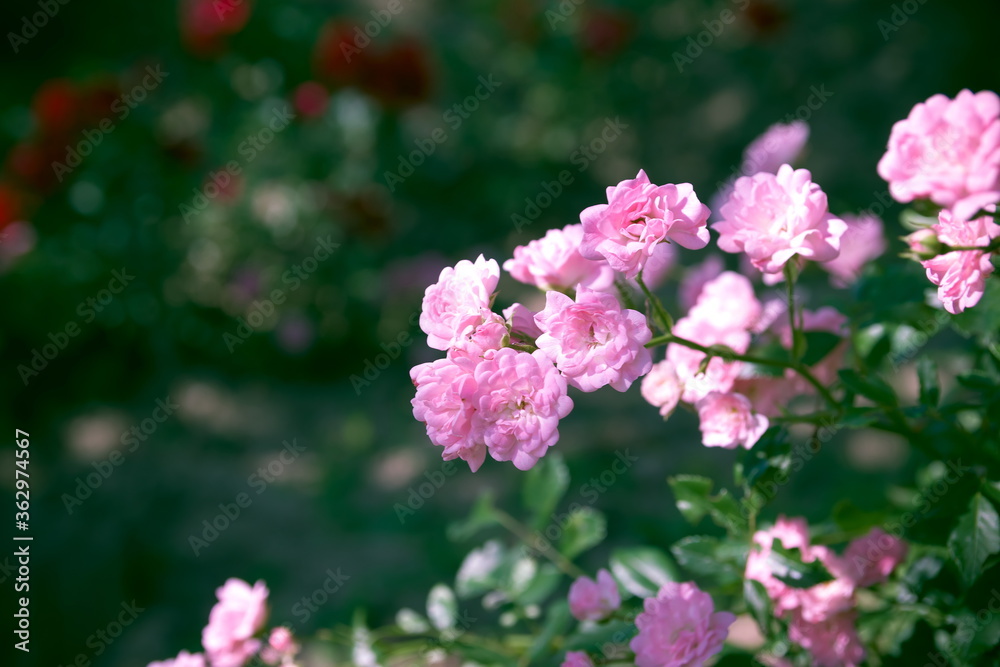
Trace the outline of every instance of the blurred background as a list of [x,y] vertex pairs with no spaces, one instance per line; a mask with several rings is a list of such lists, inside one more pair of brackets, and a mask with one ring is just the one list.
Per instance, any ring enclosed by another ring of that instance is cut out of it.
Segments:
[[[800,164],[810,169],[839,214],[887,201],[875,168],[893,123],[931,94],[998,88],[996,2],[828,0],[621,0],[479,0],[467,3],[192,0],[128,3],[100,0],[11,0],[0,8],[4,94],[0,107],[0,292],[3,304],[0,431],[31,434],[32,653],[24,656],[4,640],[4,665],[138,664],[196,649],[216,588],[229,576],[267,580],[273,619],[306,634],[347,621],[361,607],[372,623],[388,622],[398,607],[420,603],[433,583],[450,580],[470,543],[454,547],[446,531],[489,488],[501,506],[514,505],[521,473],[491,460],[476,474],[445,467],[410,412],[410,367],[436,357],[415,325],[423,290],[445,265],[483,253],[502,262],[519,244],[576,221],[581,208],[604,201],[604,188],[645,168],[654,182],[692,182],[704,202],[738,168],[745,145],[775,122],[805,119],[813,131]],[[685,471],[729,482],[734,453],[702,449],[693,417],[679,413],[666,426],[638,394],[577,394],[559,444],[572,472],[570,499],[586,503],[582,486],[626,449],[640,461],[594,504],[609,516],[609,542],[581,560],[586,570],[601,567],[614,544],[668,544],[689,530],[674,508],[665,477]],[[906,479],[914,465],[902,443],[863,432],[840,435],[778,495],[772,508],[823,519],[839,499],[872,508],[885,500],[865,496],[865,482]],[[811,307],[851,308],[858,296],[817,274],[804,277]],[[333,572],[348,577],[336,593],[307,615],[297,605]],[[3,504],[14,502],[13,437],[4,437]],[[133,602],[142,609],[113,642],[95,638]],[[701,256],[681,255],[660,290],[674,304],[677,280]],[[502,283],[501,305],[538,297],[506,277]],[[899,249],[895,203],[886,212],[890,265]],[[564,170],[570,181],[556,197],[541,197]],[[5,599],[16,575],[0,559]],[[903,272],[925,287],[915,263]]]

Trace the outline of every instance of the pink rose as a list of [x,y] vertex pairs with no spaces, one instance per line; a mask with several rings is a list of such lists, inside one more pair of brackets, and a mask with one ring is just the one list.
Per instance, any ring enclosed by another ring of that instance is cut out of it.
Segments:
[[952,209],[957,221],[966,221],[979,210],[1000,200],[1000,99],[992,90],[975,93],[963,89],[953,101],[940,93],[914,106],[908,117],[893,126],[886,153],[878,163],[878,174],[888,182],[891,194],[897,201],[906,202],[928,197],[940,206]]
[[520,303],[516,303],[502,311],[508,323],[512,336],[523,341],[529,341],[533,343],[537,337],[541,335],[541,331],[536,324],[534,319],[535,313]]
[[206,667],[206,663],[202,654],[192,654],[182,650],[175,658],[162,661],[156,661],[151,663],[146,667]]
[[466,357],[476,359],[482,358],[490,353],[503,347],[509,342],[509,331],[503,317],[487,310],[482,316],[478,315],[472,316],[460,330],[453,345],[448,352],[449,358]]
[[858,278],[865,265],[885,252],[887,245],[883,232],[883,223],[879,217],[871,214],[865,214],[858,216],[841,216],[847,228],[840,240],[840,256],[819,265],[831,274],[832,283],[838,287],[847,287]]
[[596,581],[584,576],[579,577],[572,584],[568,596],[570,608],[572,615],[579,620],[600,621],[607,617],[621,606],[621,599],[616,582],[607,570],[601,568],[597,575]]
[[874,527],[866,536],[853,540],[849,545],[841,559],[847,574],[857,587],[867,587],[886,581],[893,570],[905,560],[909,546],[903,541]]
[[573,402],[567,395],[567,383],[548,356],[541,350],[530,353],[504,348],[477,364],[474,375],[478,385],[476,427],[494,460],[512,461],[519,470],[529,470],[558,439],[558,422],[572,410]]
[[[938,287],[938,296],[948,313],[957,314],[978,303],[984,292],[986,279],[993,271],[990,253],[975,251],[953,251],[921,262],[930,281]],[[947,210],[942,210],[939,215],[939,222],[931,227],[940,241],[950,246],[986,246],[1000,234],[1000,227],[986,216],[966,222],[958,220]]]
[[776,173],[782,165],[792,163],[801,152],[809,138],[810,128],[805,122],[796,120],[788,124],[778,123],[770,126],[765,132],[748,145],[744,152],[744,159],[741,169],[742,175],[753,175],[759,172]]
[[565,660],[561,663],[561,667],[593,667],[593,663],[585,652],[579,651],[571,651],[566,654]]
[[718,242],[720,248],[729,253],[745,252],[755,267],[766,274],[780,274],[785,263],[797,256],[819,262],[833,260],[839,253],[839,241],[846,228],[845,223],[829,214],[826,194],[812,181],[810,171],[802,169],[796,170],[784,164],[776,174],[760,173],[750,177],[741,177],[735,183],[733,192],[721,211],[722,220],[712,226],[720,235]]
[[469,325],[470,318],[481,316],[485,319],[489,310],[493,294],[499,279],[499,266],[495,260],[486,260],[481,254],[474,263],[464,260],[459,261],[455,267],[446,267],[441,272],[438,282],[428,287],[425,292],[419,323],[421,328],[428,336],[428,346],[440,350],[446,350],[453,346],[464,328]]
[[268,590],[263,581],[258,581],[253,587],[241,580],[232,578],[216,591],[218,601],[210,612],[209,621],[202,634],[202,642],[212,667],[241,667],[260,648],[260,641],[252,638],[266,623]]
[[788,519],[782,516],[770,529],[757,531],[753,537],[754,546],[750,549],[747,560],[745,574],[745,579],[759,581],[765,588],[769,596],[774,602],[775,613],[781,618],[787,611],[798,607],[800,602],[795,589],[787,585],[773,575],[769,561],[775,539],[785,549],[799,549],[803,562],[811,562],[817,559],[810,546],[808,526],[805,520],[800,518]]
[[[712,391],[729,392],[740,372],[742,363],[738,361],[728,362],[717,356],[712,358],[704,373],[698,372],[705,357],[704,353],[677,343],[670,343],[667,348],[667,358],[672,364],[683,387],[682,401],[693,404]],[[677,320],[672,330],[675,335],[699,344],[703,346],[724,345],[741,354],[749,348],[750,336],[748,332],[737,329],[718,329],[713,322],[687,317]]]
[[297,654],[300,648],[289,629],[285,627],[277,627],[272,630],[266,646],[261,651],[261,657],[266,664],[274,665],[285,664],[289,663],[293,657]]
[[733,449],[739,446],[749,450],[757,442],[770,425],[767,417],[754,413],[751,403],[746,397],[736,393],[710,392],[696,403],[699,418],[703,444],[708,447],[721,447]]
[[730,626],[735,620],[735,616],[728,612],[715,612],[712,598],[692,583],[679,583],[670,582],[661,587],[655,598],[647,598],[644,602],[644,611],[636,617],[637,635],[629,644],[636,656],[635,663],[638,667],[701,667],[707,660],[720,652]]
[[574,300],[562,293],[551,291],[546,293],[546,308],[535,316],[535,321],[543,333],[536,341],[538,348],[546,352],[571,385],[588,393],[607,385],[619,391],[626,391],[636,379],[649,371],[652,365],[651,353],[643,346],[653,338],[644,315],[636,310],[622,309],[615,295],[594,291],[581,287]]
[[475,429],[476,406],[478,399],[478,385],[474,375],[476,359],[460,358],[441,359],[414,367],[410,372],[411,379],[416,387],[416,395],[411,402],[414,418],[426,424],[427,435],[434,444],[444,448],[442,455],[444,460],[462,459],[468,463],[472,472],[477,471],[483,462],[486,454],[486,445]]
[[557,290],[564,291],[574,289],[581,284],[592,289],[605,290],[613,286],[614,270],[602,259],[598,260],[586,259],[580,253],[580,247],[584,237],[582,224],[573,224],[561,229],[550,229],[543,238],[531,241],[528,245],[515,248],[512,259],[506,261],[502,267],[517,280],[527,284],[534,285],[543,290]]
[[670,417],[680,400],[683,388],[672,363],[668,360],[663,360],[653,366],[649,373],[643,378],[640,389],[641,394],[644,399],[659,410],[660,415],[665,418]]
[[753,286],[749,279],[742,275],[731,271],[725,271],[704,284],[694,305],[688,313],[688,318],[711,322],[718,330],[750,331],[761,316],[762,306],[755,295]]
[[855,627],[856,621],[856,612],[850,611],[835,615],[820,623],[807,622],[798,614],[794,615],[789,628],[789,638],[811,653],[815,667],[858,667],[865,658],[865,650],[859,638]]
[[581,213],[584,235],[580,253],[586,258],[595,260],[606,259],[613,269],[624,273],[627,279],[636,278],[659,244],[673,241],[686,248],[699,249],[707,246],[709,235],[706,224],[710,210],[698,200],[691,184],[671,184],[659,186],[651,183],[644,171],[640,170],[635,179],[627,180],[607,189],[608,203],[589,207]]
[[725,269],[722,258],[715,254],[712,254],[699,264],[689,269],[680,284],[678,295],[682,310],[688,310],[694,306],[706,283],[719,276]]

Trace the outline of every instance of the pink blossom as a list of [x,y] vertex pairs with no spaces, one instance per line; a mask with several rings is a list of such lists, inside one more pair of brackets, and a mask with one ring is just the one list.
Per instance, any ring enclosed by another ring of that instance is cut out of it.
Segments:
[[449,358],[466,357],[477,359],[482,358],[490,353],[503,347],[509,342],[509,332],[504,318],[487,310],[483,315],[476,315],[469,318],[459,332],[453,345],[448,352]]
[[903,541],[886,533],[878,528],[873,528],[868,534],[851,542],[841,559],[847,574],[857,587],[871,586],[886,581],[893,570],[905,560],[909,546]]
[[300,649],[291,632],[287,627],[277,627],[272,630],[267,643],[261,651],[261,657],[265,663],[273,665],[278,665],[294,657]]
[[638,667],[701,667],[708,660],[719,653],[728,634],[729,627],[735,620],[735,616],[728,612],[715,612],[712,598],[691,582],[679,583],[670,582],[661,587],[655,598],[647,598],[644,602],[644,611],[636,617],[638,635],[629,643],[636,656],[635,663]]
[[410,372],[410,377],[416,387],[416,395],[411,402],[415,419],[426,424],[427,435],[434,444],[444,448],[442,456],[445,461],[459,458],[466,461],[474,473],[483,464],[487,446],[476,431],[475,420],[478,397],[478,385],[474,375],[476,359],[459,357],[451,359],[441,359],[414,367]]
[[446,267],[441,271],[438,282],[428,287],[425,292],[419,323],[421,328],[428,336],[428,345],[434,349],[446,350],[454,345],[471,318],[478,316],[486,317],[490,307],[493,294],[499,279],[499,266],[495,260],[486,260],[481,254],[474,263],[467,260],[461,260],[453,267]]
[[865,214],[857,216],[841,216],[847,228],[840,240],[840,256],[819,265],[831,274],[832,283],[838,287],[847,287],[858,278],[865,265],[885,252],[887,245],[883,232],[883,224],[880,218],[872,214]]
[[660,415],[665,418],[670,417],[680,400],[683,388],[672,363],[668,360],[663,360],[653,366],[649,373],[643,378],[640,389],[641,394],[644,399],[659,410]]
[[907,118],[896,123],[892,128],[887,151],[878,164],[878,174],[888,182],[891,194],[897,201],[907,202],[927,197],[940,206],[952,209],[957,221],[966,221],[979,210],[1000,200],[1000,98],[992,91],[973,92],[962,89],[953,101],[940,93],[914,106]]
[[769,596],[774,602],[775,613],[780,617],[786,612],[799,606],[800,600],[794,588],[790,587],[774,576],[769,561],[775,539],[785,549],[799,549],[804,563],[813,562],[817,557],[810,548],[808,526],[805,520],[800,518],[790,519],[780,516],[771,529],[757,531],[753,537],[754,544],[748,555],[745,573],[745,579],[759,581],[765,588]]
[[778,123],[770,126],[765,132],[748,145],[744,152],[744,159],[741,169],[742,175],[753,175],[759,172],[776,173],[782,165],[792,163],[801,152],[809,137],[810,132],[809,127],[805,122],[796,120],[788,124]]
[[731,271],[725,271],[704,284],[693,307],[688,314],[689,318],[711,322],[720,330],[750,331],[761,316],[762,307],[755,295],[753,286],[749,279],[742,275]]
[[528,245],[515,248],[512,259],[506,261],[503,266],[517,281],[533,285],[543,290],[558,290],[563,291],[574,289],[581,284],[592,289],[605,290],[611,287],[614,281],[614,270],[602,259],[598,260],[586,259],[580,253],[580,247],[584,237],[582,224],[571,224],[562,229],[550,229],[543,238],[531,241]]
[[204,656],[198,653],[192,654],[182,650],[175,658],[162,661],[154,661],[146,667],[206,667]]
[[673,241],[686,248],[697,249],[705,247],[710,239],[706,224],[710,210],[698,200],[691,185],[686,183],[657,186],[651,183],[644,171],[640,170],[635,179],[627,180],[607,189],[608,204],[590,206],[581,213],[584,234],[581,253],[584,257],[595,260],[606,259],[613,269],[624,273],[631,280],[641,271],[659,244]]
[[704,261],[688,270],[681,282],[678,293],[681,309],[688,310],[694,306],[706,283],[720,275],[725,269],[722,258],[715,254],[711,254]]
[[755,412],[768,417],[774,417],[783,414],[794,399],[802,394],[804,381],[793,371],[789,371],[784,375],[775,376],[757,375],[740,375],[732,385],[732,390],[747,397],[750,401]]
[[616,582],[607,570],[601,569],[597,573],[596,581],[585,576],[578,577],[571,586],[568,597],[572,615],[579,620],[599,621],[605,618],[619,608],[621,600]]
[[812,181],[810,171],[802,169],[796,170],[783,164],[776,174],[760,173],[750,177],[741,177],[735,183],[733,192],[721,211],[722,220],[712,226],[720,235],[718,243],[722,250],[733,253],[745,252],[755,267],[766,274],[780,274],[785,263],[797,256],[819,262],[833,260],[839,253],[839,241],[846,228],[845,223],[829,214],[826,194]]
[[212,667],[241,667],[260,648],[260,641],[252,638],[266,623],[268,590],[263,581],[258,581],[253,587],[241,580],[232,578],[216,591],[218,601],[210,612],[209,621],[202,634],[202,642]]
[[816,623],[805,621],[799,614],[795,614],[789,627],[789,638],[811,653],[815,667],[857,667],[865,659],[865,650],[856,631],[856,612],[848,611],[833,616],[822,622]]
[[515,303],[502,311],[508,323],[512,336],[520,339],[526,341],[534,342],[536,338],[542,334],[534,319],[535,313],[525,306],[519,303]]
[[551,291],[546,294],[546,308],[535,316],[535,321],[543,332],[535,344],[547,353],[572,386],[589,393],[607,385],[619,391],[626,391],[636,379],[649,371],[652,365],[651,353],[643,346],[653,338],[644,315],[636,310],[622,309],[615,295],[594,291],[581,287],[575,301],[562,293]]
[[[984,292],[986,279],[993,271],[990,253],[975,251],[953,251],[921,262],[930,281],[938,287],[937,294],[948,313],[957,314],[978,303]],[[966,222],[955,219],[947,209],[939,213],[939,222],[932,227],[940,241],[950,246],[986,246],[1000,234],[1000,227],[986,216]]]
[[585,652],[579,651],[571,651],[566,654],[564,661],[561,663],[561,667],[593,667],[593,663]]
[[[721,357],[713,357],[703,373],[698,372],[706,354],[677,343],[671,343],[667,348],[667,358],[672,364],[683,387],[682,400],[688,403],[695,403],[711,391],[728,392],[739,375],[742,363],[738,361],[726,361]],[[739,354],[745,353],[749,346],[750,336],[748,332],[733,328],[720,328],[710,321],[688,317],[684,317],[677,321],[672,330],[675,335],[703,346],[722,345],[729,347]]]
[[501,461],[512,461],[519,470],[529,470],[558,439],[558,422],[572,410],[573,402],[567,395],[567,383],[548,356],[541,350],[530,353],[504,348],[477,364],[474,375],[478,388],[476,422],[476,432],[480,433],[493,459]]
[[766,416],[755,413],[750,402],[746,397],[736,393],[722,393],[712,391],[696,403],[699,417],[703,444],[708,447],[722,447],[732,449],[740,446],[746,449],[753,447],[770,425]]

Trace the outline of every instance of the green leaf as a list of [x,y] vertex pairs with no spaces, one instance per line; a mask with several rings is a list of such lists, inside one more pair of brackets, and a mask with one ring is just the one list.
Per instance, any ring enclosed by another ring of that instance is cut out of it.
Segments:
[[880,405],[895,406],[897,402],[896,395],[891,387],[873,373],[867,377],[863,377],[855,371],[850,369],[841,369],[839,373],[840,378],[844,385],[855,393],[868,398]]
[[982,572],[983,565],[990,556],[1000,552],[1000,518],[991,503],[981,493],[976,493],[973,497],[967,512],[959,520],[948,541],[948,546],[953,560],[957,566],[963,582],[966,588],[970,588]]
[[596,652],[601,652],[605,647],[612,650],[608,652],[615,652],[615,658],[620,651],[623,656],[628,649],[628,641],[637,634],[634,622],[613,620],[586,632],[574,634],[568,637],[563,648],[568,651],[581,650]]
[[666,554],[659,550],[651,547],[636,547],[616,550],[609,560],[611,570],[620,585],[633,595],[643,598],[655,596],[663,584],[680,580],[676,566]]
[[571,513],[563,530],[558,549],[565,556],[570,559],[599,544],[606,536],[606,519],[601,513],[590,507],[583,507],[575,510]]
[[532,580],[518,597],[517,602],[523,606],[542,603],[552,594],[562,581],[563,574],[557,567],[550,563],[543,563],[540,567]]
[[690,536],[680,540],[671,547],[671,553],[681,567],[695,575],[713,579],[723,586],[739,581],[742,575],[742,565],[746,556],[746,546],[723,542],[715,538],[704,536]]
[[704,477],[689,475],[680,475],[667,479],[674,493],[677,507],[686,520],[695,526],[706,514],[710,514],[714,522],[721,527],[732,530],[746,523],[740,513],[739,503],[723,489],[716,497],[711,495],[713,481]]
[[756,621],[761,630],[765,635],[769,634],[770,625],[774,617],[772,607],[771,601],[764,586],[758,581],[750,579],[746,579],[744,583],[744,598],[749,611]]
[[446,584],[438,584],[431,589],[427,601],[427,615],[432,624],[437,630],[442,631],[453,627],[458,615],[457,601],[451,589]]
[[448,528],[448,536],[450,540],[460,542],[468,540],[483,529],[494,526],[498,524],[492,493],[486,491],[480,495],[466,520],[452,523]]
[[546,656],[551,656],[555,651],[552,645],[555,637],[562,635],[571,627],[573,621],[567,600],[560,600],[548,609],[544,625],[527,653],[527,661],[532,662]]
[[805,333],[799,329],[795,329],[793,333],[793,350],[792,348],[793,359],[802,360],[804,355],[807,351],[808,343]]
[[504,564],[505,555],[504,548],[499,541],[491,540],[481,547],[470,552],[463,561],[456,576],[455,585],[455,591],[459,597],[466,598],[482,594],[497,588],[500,582],[500,572]]
[[536,530],[543,528],[550,519],[552,514],[568,489],[570,478],[568,470],[562,457],[554,451],[552,456],[547,455],[542,460],[526,473],[523,489],[523,504],[533,515],[532,526]]
[[836,334],[824,331],[810,331],[803,334],[805,348],[803,356],[799,357],[804,364],[808,366],[812,366],[826,357],[843,339]]
[[402,608],[397,613],[395,619],[396,625],[405,632],[411,634],[418,634],[427,632],[431,629],[425,618],[412,609],[408,608]]
[[919,398],[921,404],[930,407],[936,407],[940,399],[940,390],[937,367],[935,363],[932,359],[925,355],[919,358],[917,362],[916,367],[920,387]]
[[803,562],[799,549],[787,549],[775,542],[766,560],[771,572],[776,578],[792,588],[807,588],[833,580],[832,576],[818,559],[808,563]]
[[832,511],[832,517],[838,528],[842,531],[854,534],[861,534],[873,526],[881,524],[886,518],[885,512],[876,511],[867,511],[860,508],[849,500],[845,499],[836,503]]

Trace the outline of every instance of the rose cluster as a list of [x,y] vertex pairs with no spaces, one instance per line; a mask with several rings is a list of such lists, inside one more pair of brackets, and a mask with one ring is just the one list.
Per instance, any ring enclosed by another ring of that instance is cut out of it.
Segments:
[[[667,583],[660,588],[656,596],[643,600],[643,610],[634,618],[638,633],[630,642],[630,647],[635,654],[635,664],[639,667],[699,667],[720,652],[735,617],[731,612],[716,612],[712,598],[693,583]],[[596,622],[606,619],[619,609],[621,601],[616,582],[607,570],[599,570],[596,581],[586,577],[580,577],[572,585],[569,594],[570,612],[579,620]],[[593,663],[586,652],[572,651],[566,654],[562,667],[592,667]]]
[[256,655],[264,664],[278,666],[292,665],[299,648],[290,631],[283,627],[273,628],[265,643],[260,636],[267,622],[268,612],[267,601],[269,592],[263,581],[259,581],[252,586],[241,580],[232,578],[216,591],[218,601],[210,611],[208,623],[201,634],[204,654],[181,651],[175,658],[150,663],[148,667],[243,667]]
[[[776,616],[789,620],[789,638],[811,653],[815,667],[856,667],[864,661],[865,651],[856,631],[856,590],[882,583],[905,558],[908,550],[905,543],[879,529],[872,529],[866,536],[852,541],[841,556],[824,546],[810,544],[808,526],[804,519],[789,519],[780,517],[772,528],[756,532],[746,566],[745,578],[761,582],[771,599]],[[787,550],[798,550],[803,563],[820,562],[832,576],[832,580],[804,588],[792,587],[777,577],[772,559],[775,543]]]
[[[913,107],[908,117],[893,126],[886,152],[878,164],[878,174],[889,183],[889,191],[897,201],[905,203],[925,199],[942,208],[938,215],[938,222],[911,235],[907,240],[925,269],[929,280],[938,287],[938,298],[949,313],[958,313],[977,304],[984,292],[985,280],[993,271],[991,257],[997,248],[990,243],[1000,236],[1000,226],[981,212],[995,212],[1000,198],[1000,97],[992,91],[971,92],[963,89],[953,100],[939,94]],[[962,247],[966,250],[948,251],[948,247]]]
[[[802,384],[792,377],[755,382],[741,363],[724,357],[746,353],[753,333],[767,332],[775,317],[756,299],[750,279],[714,264],[691,278],[699,284],[680,288],[694,295],[690,311],[670,332],[689,344],[670,343],[666,360],[654,367],[647,346],[653,335],[643,312],[623,307],[617,296],[659,279],[671,261],[673,245],[699,250],[709,244],[709,208],[700,202],[690,184],[655,185],[642,170],[636,177],[607,189],[607,203],[591,206],[580,213],[581,224],[554,231],[517,249],[503,267],[514,279],[546,291],[544,308],[535,313],[518,303],[498,314],[492,309],[501,270],[494,259],[463,260],[445,269],[424,294],[420,324],[431,348],[447,352],[445,358],[413,367],[410,377],[417,388],[412,410],[446,460],[463,458],[475,472],[489,455],[526,471],[558,440],[558,423],[573,407],[569,386],[588,393],[608,385],[621,392],[652,369],[642,392],[666,417],[680,401],[694,405],[701,419],[704,445],[750,448],[768,427],[767,413],[785,397],[801,393]],[[765,276],[780,276],[788,262],[830,262],[840,257],[840,239],[849,225],[829,213],[826,196],[806,171],[781,164],[774,173],[762,172],[736,179],[715,228],[722,250],[744,253]],[[768,405],[760,409],[734,387],[741,381]],[[845,279],[858,269],[851,259],[835,273]],[[698,346],[726,351],[710,355]]]

